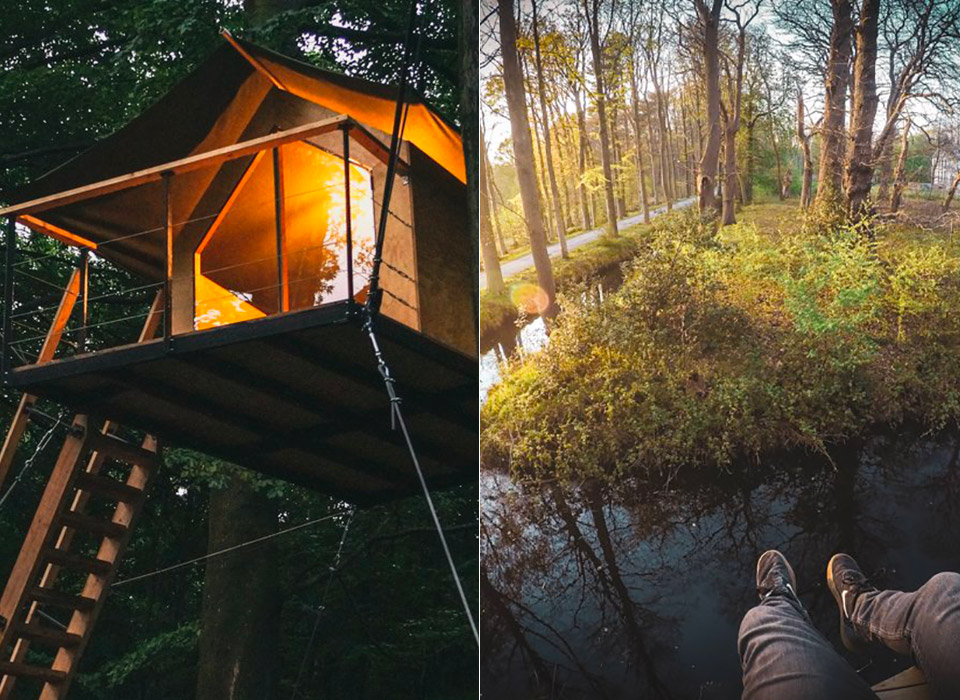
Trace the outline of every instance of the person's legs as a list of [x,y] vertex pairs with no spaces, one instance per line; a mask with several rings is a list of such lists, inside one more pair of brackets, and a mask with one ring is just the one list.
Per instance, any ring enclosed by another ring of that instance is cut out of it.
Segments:
[[[939,573],[914,592],[878,591],[867,584],[855,562],[845,555],[836,555],[827,569],[834,573],[840,585],[833,584],[839,590],[842,621],[845,612],[856,635],[867,642],[880,643],[899,653],[911,656],[926,677],[931,695],[936,698],[960,698],[960,573]],[[854,598],[844,612],[842,598],[844,589]],[[854,583],[844,585],[840,575]]]
[[740,626],[738,646],[743,672],[743,698],[751,700],[805,700],[810,698],[837,699],[876,698],[868,686],[814,627],[795,593],[796,581],[788,562],[778,551],[764,552],[758,561],[757,586],[762,602],[746,613]]

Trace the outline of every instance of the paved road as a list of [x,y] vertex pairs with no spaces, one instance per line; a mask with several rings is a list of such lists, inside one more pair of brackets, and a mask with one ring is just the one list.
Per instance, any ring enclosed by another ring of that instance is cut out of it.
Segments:
[[[515,259],[501,263],[501,271],[504,279],[534,266],[532,255],[528,253]],[[601,227],[566,238],[568,250],[573,250],[598,238],[604,232],[605,228]],[[617,221],[618,230],[623,230],[643,222],[642,213]],[[681,209],[691,205],[696,201],[696,196],[677,201],[672,205],[676,209]],[[552,259],[560,256],[560,247],[559,242],[548,246],[548,251]],[[650,210],[651,219],[666,212],[666,205]],[[485,273],[481,272],[479,277],[481,290],[486,288],[486,278]]]

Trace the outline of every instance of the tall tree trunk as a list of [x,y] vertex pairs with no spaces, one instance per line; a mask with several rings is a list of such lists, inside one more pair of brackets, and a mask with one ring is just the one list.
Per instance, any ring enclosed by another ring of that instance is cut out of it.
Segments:
[[[544,208],[546,203],[549,199],[549,190],[547,182],[545,158],[540,130],[540,116],[539,111],[536,107],[536,95],[529,95],[528,113],[531,117],[532,136],[536,149],[537,160],[534,164],[534,169],[538,177],[538,193],[540,198],[542,215],[545,220],[545,230],[548,242],[554,239],[555,233],[549,207]],[[527,62],[521,54],[520,58],[522,73],[526,78],[526,84],[532,87],[533,83],[528,72]]]
[[584,231],[592,229],[594,220],[591,215],[589,194],[583,180],[587,165],[589,147],[584,109],[580,99],[580,93],[577,89],[574,94],[577,116],[578,140],[578,165],[579,181],[577,187],[582,218],[582,226]]
[[806,211],[811,202],[812,194],[812,176],[813,164],[810,141],[811,136],[806,131],[803,96],[801,91],[798,87],[797,94],[797,136],[801,147],[802,159],[802,179],[800,203],[802,211]]
[[737,184],[737,173],[736,140],[737,129],[732,123],[728,123],[723,130],[724,140],[723,182],[722,197],[721,227],[736,223],[735,210],[735,200]]
[[[890,139],[884,146],[882,151],[879,155],[875,176],[878,184],[877,201],[881,202],[889,200],[891,180],[893,176],[893,146],[894,140]],[[893,135],[896,136],[895,130]]]
[[649,71],[654,88],[658,133],[658,150],[660,179],[668,210],[672,210],[672,204],[674,197],[671,179],[671,164],[669,154],[665,101],[659,78],[655,69],[652,65]]
[[736,223],[734,204],[734,190],[738,184],[738,168],[736,148],[736,138],[741,123],[744,69],[746,53],[746,25],[740,23],[738,14],[737,52],[733,75],[727,70],[729,109],[723,110],[724,124],[724,185],[721,218],[721,225],[724,226]]
[[684,196],[687,197],[691,196],[692,189],[691,180],[691,155],[690,140],[688,128],[688,115],[682,93],[680,99],[681,113],[682,135],[684,173]]
[[893,190],[890,202],[890,210],[892,214],[898,212],[902,198],[902,194],[906,185],[906,165],[908,154],[909,143],[908,138],[911,125],[909,117],[904,126],[901,142],[901,150],[898,159],[895,172]]
[[[562,203],[562,209],[565,213],[565,221],[567,226],[572,226],[575,218],[575,207],[571,198],[571,185],[573,178],[568,175],[569,166],[574,160],[572,156],[573,150],[573,139],[571,133],[569,120],[565,118],[566,114],[560,109],[560,99],[554,100],[550,110],[552,122],[557,127],[554,131],[556,150],[558,154],[556,171],[561,193]],[[552,104],[548,102],[548,109]]]
[[[255,555],[213,558],[207,561],[204,579],[198,671],[197,700],[270,700],[277,697],[279,625],[281,599],[277,577],[278,561],[275,540],[270,540],[257,548]],[[254,489],[247,480],[235,472],[224,489],[210,491],[208,551],[213,552],[276,532],[278,523],[277,507],[262,493]]]
[[[623,180],[618,168],[614,177],[615,183],[616,203],[618,215],[618,219],[626,216],[627,210]],[[622,158],[619,140],[617,136],[617,130],[618,114],[617,110],[612,110],[611,119],[611,138],[614,162],[620,165]]]
[[546,168],[548,175],[557,236],[561,247],[561,255],[564,259],[569,257],[566,238],[566,221],[561,207],[559,190],[554,167],[549,119],[544,81],[539,33],[536,0],[532,0],[533,29],[536,67],[539,100],[542,117],[543,135],[545,150]]
[[631,81],[632,119],[636,144],[635,155],[638,183],[644,224],[650,222],[649,200],[646,186],[643,162],[641,122],[639,108],[639,99],[635,66],[631,65],[630,75]]
[[487,173],[486,182],[486,189],[480,190],[480,196],[487,199],[490,214],[490,218],[500,250],[501,254],[506,255],[508,250],[497,210],[497,199],[495,196],[495,188],[492,182],[494,176],[491,164],[488,157],[486,157],[485,142],[481,140],[481,144],[483,148],[484,156],[479,166]]
[[654,153],[659,149],[654,147],[655,141],[652,118],[652,108],[648,100],[645,99],[647,136],[649,148],[648,149],[654,202],[663,202],[665,199],[663,192],[661,173],[657,166],[657,162]]
[[830,0],[833,19],[825,84],[824,111],[821,130],[820,163],[816,200],[817,206],[834,206],[842,201],[842,181],[845,150],[845,115],[847,91],[850,77],[849,63],[851,58],[853,25],[851,0]]
[[481,195],[479,199],[481,248],[483,259],[483,264],[486,275],[486,287],[490,293],[496,295],[502,293],[505,288],[502,274],[493,236],[491,217],[491,208],[488,196],[489,189],[487,181],[488,175],[486,164],[487,160],[485,144],[482,140],[480,145],[482,154],[479,171],[479,184]]
[[[768,117],[772,144],[774,152],[778,186],[778,197],[781,202],[789,196],[789,180],[785,180],[784,175],[782,159],[774,114],[772,98],[768,85],[767,96],[767,100],[770,110]],[[788,169],[787,178],[791,174]]]
[[605,87],[603,59],[600,43],[599,10],[600,0],[583,0],[583,7],[586,14],[596,88],[595,101],[597,109],[602,169],[604,178],[604,197],[607,216],[606,229],[607,235],[614,237],[618,236],[616,207],[614,195],[609,128],[607,120]]
[[876,66],[880,0],[861,0],[858,25],[855,31],[856,41],[856,54],[853,83],[854,89],[851,119],[851,143],[846,162],[844,181],[845,199],[848,216],[853,220],[858,220],[871,214],[872,207],[868,204],[875,165],[873,155],[873,127],[878,104],[876,88]]
[[[479,31],[477,3],[470,0],[461,0],[461,25],[459,34],[461,91],[460,96],[460,111],[462,140],[467,178],[467,209],[469,220],[468,232],[471,249],[472,279],[478,279],[479,205],[478,197],[480,189],[476,179],[479,168],[479,50],[477,42],[472,39]],[[475,331],[479,335],[479,286],[471,284],[471,296]]]
[[514,0],[498,0],[504,87],[508,107],[514,156],[521,199],[530,239],[531,254],[534,260],[539,286],[546,296],[547,302],[543,314],[549,318],[556,314],[556,288],[546,242],[546,237],[534,169],[534,157],[522,75],[517,52],[517,39],[514,12]]
[[957,189],[960,184],[960,171],[958,171],[954,177],[951,185],[946,195],[941,208],[944,213],[949,210]]
[[716,190],[721,140],[720,113],[719,56],[719,34],[720,14],[724,0],[714,0],[709,8],[704,0],[694,0],[703,33],[702,41],[707,125],[707,135],[699,165],[698,186],[698,205],[701,216],[717,208]]
[[[746,151],[744,155],[744,171],[742,177],[743,204],[753,204],[753,183],[755,138],[755,120],[753,116],[752,99],[748,104],[748,112],[746,120]],[[781,190],[780,184],[782,180],[779,159],[774,145],[778,187],[778,195]]]

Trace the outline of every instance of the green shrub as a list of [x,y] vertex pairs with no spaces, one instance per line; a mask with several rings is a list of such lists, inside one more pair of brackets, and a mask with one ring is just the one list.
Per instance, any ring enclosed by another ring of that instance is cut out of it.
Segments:
[[854,227],[836,225],[795,235],[770,235],[744,223],[714,233],[712,225],[685,213],[659,223],[638,247],[621,289],[601,302],[567,298],[548,347],[512,368],[490,394],[482,413],[481,451],[484,462],[525,477],[571,479],[671,473],[686,467],[722,466],[774,450],[800,446],[820,450],[884,424],[913,420],[937,429],[960,416],[958,344],[960,325],[951,311],[960,307],[960,257],[948,247],[925,238],[886,247],[873,244]]

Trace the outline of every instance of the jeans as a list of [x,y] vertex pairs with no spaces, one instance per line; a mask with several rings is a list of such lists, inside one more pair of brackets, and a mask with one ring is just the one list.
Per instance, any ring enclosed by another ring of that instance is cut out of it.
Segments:
[[[743,672],[743,699],[774,700],[877,698],[868,686],[815,627],[803,607],[792,596],[774,594],[746,613],[741,623],[738,646]],[[932,698],[960,698],[960,573],[939,573],[915,592],[871,591],[858,596],[851,619],[858,634],[868,641],[882,644],[901,654],[910,656],[925,675]]]

